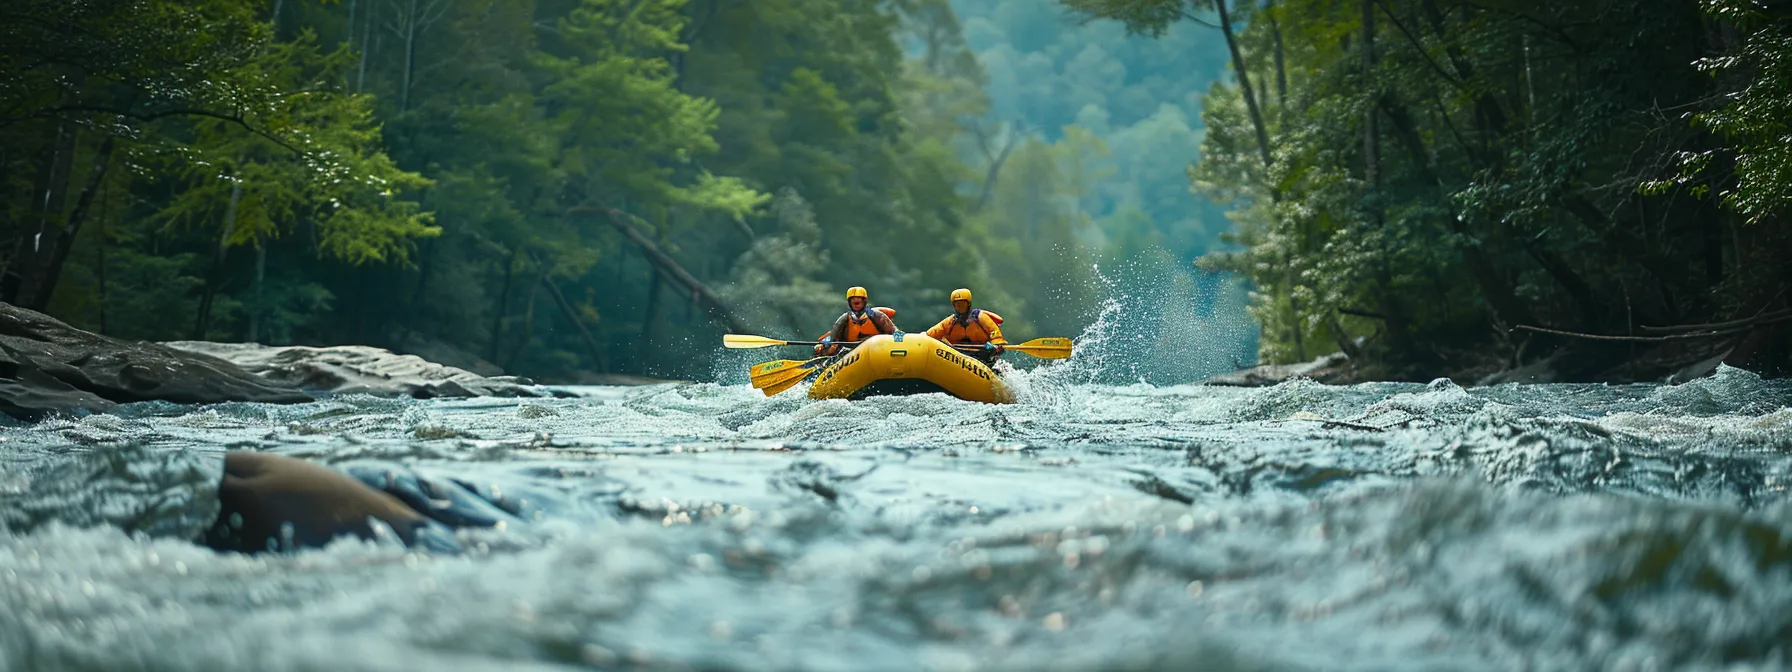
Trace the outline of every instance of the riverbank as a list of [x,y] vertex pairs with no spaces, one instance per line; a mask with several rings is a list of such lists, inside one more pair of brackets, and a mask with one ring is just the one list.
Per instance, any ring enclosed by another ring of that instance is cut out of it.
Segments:
[[[553,397],[565,394],[526,378],[505,375],[489,366],[487,376],[419,357],[367,346],[310,347],[188,341],[157,343],[117,339],[75,328],[50,316],[0,302],[0,413],[29,422],[53,413],[81,414],[110,411],[119,404],[152,401],[192,404],[247,402],[286,404],[310,402],[322,397],[350,394],[425,399],[443,397]],[[647,377],[594,374],[569,379],[575,384],[638,385],[667,382]]]
[[[199,404],[230,402],[303,403],[324,395],[363,394],[384,397],[552,397],[566,394],[527,378],[505,375],[495,366],[473,360],[480,373],[407,354],[359,345],[320,347],[181,341],[154,343],[120,340],[74,328],[47,315],[0,303],[0,413],[29,421],[53,412],[83,413],[108,411],[118,404],[147,401]],[[1643,348],[1571,342],[1515,365],[1493,352],[1447,353],[1446,364],[1418,373],[1393,371],[1370,358],[1355,359],[1336,352],[1301,363],[1261,365],[1201,380],[1208,386],[1262,387],[1300,378],[1337,386],[1371,382],[1426,382],[1445,377],[1464,387],[1517,383],[1679,383],[1711,375],[1722,364],[1773,376],[1786,351],[1783,331],[1762,330],[1731,339],[1684,339]],[[631,386],[675,382],[644,376],[574,372],[555,384]]]
[[1589,383],[1623,384],[1636,383],[1676,384],[1713,375],[1721,364],[1771,377],[1786,376],[1790,334],[1781,329],[1763,329],[1723,338],[1690,338],[1651,342],[1558,341],[1552,351],[1517,358],[1489,350],[1463,351],[1438,350],[1435,362],[1428,366],[1398,370],[1368,355],[1355,359],[1341,352],[1322,355],[1306,362],[1261,365],[1207,378],[1201,384],[1219,386],[1256,387],[1272,385],[1301,377],[1331,385],[1348,385],[1369,382],[1427,382],[1444,377],[1463,387],[1506,384]]

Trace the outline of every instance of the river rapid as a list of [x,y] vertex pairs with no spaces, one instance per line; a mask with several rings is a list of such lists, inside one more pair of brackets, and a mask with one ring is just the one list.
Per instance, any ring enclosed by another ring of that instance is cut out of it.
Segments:
[[[344,396],[301,406],[133,404],[116,413],[0,427],[0,670],[791,669],[795,670],[1296,669],[1783,669],[1792,661],[1792,386],[1731,368],[1682,385],[1518,385],[1465,389],[1451,383],[1327,386],[1300,380],[1264,389],[1097,384],[1089,371],[1106,365],[1080,354],[1076,360],[1013,374],[1022,402],[998,407],[935,395],[814,402],[797,391],[769,399],[743,385],[705,383],[573,388],[565,399],[391,400]],[[408,549],[391,537],[258,557],[214,552],[192,542],[217,515],[216,486],[225,450],[269,451],[311,460],[389,483],[457,482],[479,494],[452,506],[504,521],[498,528],[448,530],[459,553]]]

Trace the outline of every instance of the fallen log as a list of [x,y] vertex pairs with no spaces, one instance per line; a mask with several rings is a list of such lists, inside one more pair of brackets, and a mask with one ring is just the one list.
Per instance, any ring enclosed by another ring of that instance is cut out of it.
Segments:
[[1722,330],[1744,328],[1792,317],[1792,308],[1760,314],[1753,317],[1715,323],[1692,325],[1680,325],[1663,327],[1647,326],[1640,326],[1641,331],[1654,334],[1667,334],[1686,333],[1710,330]]
[[661,274],[685,288],[687,298],[705,309],[708,315],[735,333],[751,333],[754,329],[715,293],[689,273],[657,245],[636,230],[630,221],[639,219],[617,209],[601,206],[579,206],[567,210],[565,214],[602,214],[609,223],[640,248],[647,259]]
[[548,274],[544,273],[539,281],[548,288],[552,297],[565,316],[579,331],[583,341],[593,358],[593,365],[604,366],[607,359],[596,341],[574,308]]
[[1757,327],[1784,322],[1792,321],[1792,309],[1762,315],[1755,318],[1711,325],[1686,325],[1675,327],[1650,327],[1649,329],[1666,334],[1654,336],[1628,336],[1591,334],[1524,325],[1517,325],[1514,329],[1562,336],[1586,340],[1621,342],[1645,342],[1649,343],[1736,336]]

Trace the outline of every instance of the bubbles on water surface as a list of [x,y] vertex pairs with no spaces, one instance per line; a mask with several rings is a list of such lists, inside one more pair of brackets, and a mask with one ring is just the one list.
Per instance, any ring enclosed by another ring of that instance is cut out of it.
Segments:
[[[1253,390],[1183,385],[1132,365],[1138,300],[1111,295],[1070,360],[1024,366],[1011,376],[1022,402],[991,406],[935,395],[813,402],[797,391],[769,398],[739,383],[672,383],[632,388],[567,388],[576,398],[424,401],[342,397],[300,406],[229,404],[200,409],[164,406],[0,429],[0,642],[0,668],[466,667],[474,665],[742,669],[1419,669],[1606,668],[1650,659],[1667,668],[1784,664],[1791,569],[1792,424],[1786,385],[1734,370],[1679,386],[1518,385],[1464,389],[1451,383],[1330,386],[1299,380]],[[209,522],[204,495],[225,449],[298,455],[405,489],[426,506],[448,494],[480,499],[461,511],[504,521],[502,529],[457,531],[458,554],[345,539],[323,549],[253,558],[210,552],[189,542],[181,525]]]
[[1783,385],[1771,384],[1752,372],[1720,364],[1717,371],[1711,376],[1676,385],[1657,387],[1649,397],[1672,410],[1692,415],[1741,414],[1763,414],[1792,403],[1792,391]]

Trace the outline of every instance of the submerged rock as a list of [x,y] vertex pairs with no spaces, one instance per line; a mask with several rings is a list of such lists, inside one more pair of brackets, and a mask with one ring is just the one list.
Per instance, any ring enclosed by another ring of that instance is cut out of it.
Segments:
[[322,348],[301,346],[267,346],[251,343],[219,343],[199,341],[166,342],[169,347],[223,359],[274,382],[303,389],[343,394],[350,393],[421,398],[489,396],[508,397],[535,397],[550,396],[549,392],[533,387],[533,380],[517,377],[486,377],[458,368],[435,363],[414,355],[403,355],[370,346],[335,346]]
[[212,549],[250,553],[320,547],[343,535],[372,540],[388,532],[408,546],[420,546],[444,553],[460,549],[449,532],[390,493],[374,489],[354,478],[318,464],[274,454],[247,452],[226,452],[218,494],[220,509],[217,521],[205,534],[204,543]]
[[34,419],[51,412],[107,411],[116,404],[155,400],[193,404],[230,402],[303,403],[314,399],[296,389],[260,378],[225,360],[157,344],[117,339],[77,329],[44,314],[0,302],[0,412],[21,419]]
[[1210,377],[1200,382],[1205,385],[1248,387],[1267,387],[1298,378],[1307,378],[1323,383],[1339,383],[1349,359],[1343,352],[1325,355],[1308,362],[1279,365],[1262,365]]

